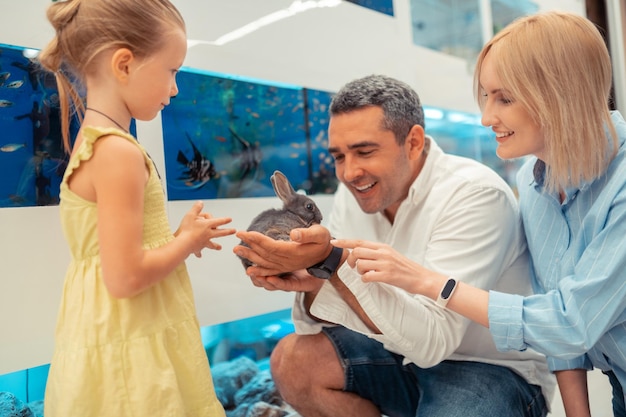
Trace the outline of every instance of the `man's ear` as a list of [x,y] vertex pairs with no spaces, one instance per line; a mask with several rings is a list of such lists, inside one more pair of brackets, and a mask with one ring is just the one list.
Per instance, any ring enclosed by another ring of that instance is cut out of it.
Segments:
[[410,159],[416,159],[420,158],[424,150],[425,142],[425,134],[424,130],[421,126],[416,124],[412,127],[407,136],[405,144]]
[[134,54],[127,48],[118,48],[114,53],[111,59],[111,63],[114,76],[120,81],[125,82],[128,78],[130,74],[131,65],[135,59]]

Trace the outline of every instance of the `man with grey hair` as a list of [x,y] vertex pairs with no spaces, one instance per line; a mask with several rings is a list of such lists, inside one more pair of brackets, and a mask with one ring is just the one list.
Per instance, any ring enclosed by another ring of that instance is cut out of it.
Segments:
[[[329,151],[334,158],[336,174],[341,183],[336,193],[328,225],[292,231],[292,242],[276,241],[255,232],[238,232],[238,236],[251,247],[237,246],[234,251],[256,263],[246,271],[255,285],[270,290],[296,291],[293,316],[297,332],[282,339],[271,356],[271,371],[282,396],[303,416],[446,416],[478,417],[493,416],[546,416],[555,381],[547,368],[545,357],[534,352],[497,352],[488,330],[445,308],[446,301],[460,281],[482,288],[521,294],[531,293],[526,245],[515,197],[506,183],[489,168],[473,160],[445,154],[425,130],[423,111],[418,95],[407,84],[386,76],[372,75],[347,83],[334,97],[330,106]],[[363,282],[359,273],[345,262],[348,252],[330,245],[330,236],[383,242],[418,264],[451,276],[436,302],[382,283]],[[276,276],[281,272],[293,272],[285,278]]]

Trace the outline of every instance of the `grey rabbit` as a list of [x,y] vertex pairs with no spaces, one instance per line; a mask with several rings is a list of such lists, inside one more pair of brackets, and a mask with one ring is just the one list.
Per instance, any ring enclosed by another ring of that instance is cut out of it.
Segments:
[[[253,219],[247,230],[260,232],[276,240],[290,240],[290,231],[295,228],[302,228],[321,223],[322,219],[322,215],[319,209],[313,200],[305,195],[296,193],[286,176],[281,172],[276,170],[270,178],[275,193],[283,203],[282,209],[269,209],[262,212]],[[245,258],[239,256],[245,269],[254,264]],[[243,241],[239,244],[247,246]]]

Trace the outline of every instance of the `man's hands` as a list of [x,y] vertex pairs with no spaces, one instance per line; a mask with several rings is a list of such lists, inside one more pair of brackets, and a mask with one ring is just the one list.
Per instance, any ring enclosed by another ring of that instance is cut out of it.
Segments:
[[321,225],[314,225],[308,228],[295,229],[291,231],[291,241],[282,241],[273,239],[257,232],[240,231],[235,235],[249,246],[238,245],[233,249],[234,253],[251,261],[255,266],[249,267],[246,272],[252,278],[276,276],[285,273],[302,270],[323,260],[329,255],[332,248],[330,244],[330,231]]
[[291,241],[275,240],[257,232],[240,231],[235,235],[249,246],[238,245],[232,250],[236,254],[246,258],[255,264],[245,271],[255,286],[271,291],[305,292],[315,294],[319,291],[324,281],[310,275],[306,272],[306,268],[319,262],[328,256],[332,248],[330,244],[330,233],[326,228],[320,225],[314,225],[308,228],[295,229],[291,231]]
[[324,282],[324,280],[319,279],[307,273],[306,270],[302,269],[297,271],[279,276],[250,276],[253,285],[271,291],[303,292],[317,294]]

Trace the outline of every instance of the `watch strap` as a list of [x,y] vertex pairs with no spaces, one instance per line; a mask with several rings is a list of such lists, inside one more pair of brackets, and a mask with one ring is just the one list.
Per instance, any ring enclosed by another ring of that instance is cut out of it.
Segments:
[[343,253],[343,249],[333,246],[331,251],[329,255],[322,261],[308,268],[307,267],[307,272],[312,275],[319,278],[324,279],[329,279],[335,273],[338,268],[340,264]]

